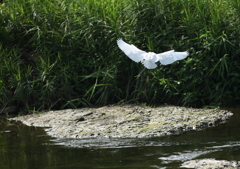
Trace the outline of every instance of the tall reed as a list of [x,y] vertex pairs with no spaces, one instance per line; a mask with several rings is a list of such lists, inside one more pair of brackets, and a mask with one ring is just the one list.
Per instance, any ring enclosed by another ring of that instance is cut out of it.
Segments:
[[[70,0],[36,1],[10,0],[1,2],[0,7],[0,103],[3,107],[16,106],[25,111],[40,111],[50,109],[77,108],[82,106],[101,105],[122,102],[137,102],[151,104],[159,104],[166,103],[189,106],[214,106],[238,104],[240,99],[239,81],[239,34],[240,30],[239,19],[239,2],[235,0],[146,0],[123,1],[119,0]],[[139,79],[134,78],[143,68],[141,64],[137,64],[126,57],[117,47],[116,40],[121,37],[143,50],[159,53],[168,50],[174,49],[178,51],[189,50],[190,56],[186,59],[167,66],[160,66],[156,69],[145,71]]]

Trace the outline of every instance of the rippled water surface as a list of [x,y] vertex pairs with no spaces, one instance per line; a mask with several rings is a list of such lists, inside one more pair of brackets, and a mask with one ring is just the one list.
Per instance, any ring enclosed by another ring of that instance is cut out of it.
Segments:
[[179,168],[184,161],[193,159],[214,158],[218,160],[236,160],[240,161],[240,109],[230,109],[234,114],[228,123],[223,124],[200,131],[191,131],[179,136],[169,136],[156,138],[138,139],[58,139],[47,136],[42,128],[28,127],[19,123],[9,123],[4,117],[0,118],[0,168],[7,169],[83,169],[142,169],[150,169]]

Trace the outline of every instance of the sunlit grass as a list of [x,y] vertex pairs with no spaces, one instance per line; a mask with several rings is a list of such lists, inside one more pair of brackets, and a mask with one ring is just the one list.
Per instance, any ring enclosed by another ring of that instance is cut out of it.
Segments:
[[[121,102],[138,102],[152,104],[166,103],[189,106],[226,105],[239,103],[240,97],[239,74],[240,70],[239,61],[239,39],[240,27],[239,20],[240,2],[236,0],[147,0],[135,0],[131,1],[113,0],[71,0],[35,1],[35,0],[3,1],[0,6],[0,106],[18,106],[24,111],[38,111],[52,109],[75,108],[93,105],[100,105]],[[135,76],[141,71],[143,65],[130,61],[118,48],[115,41],[121,37],[127,42],[134,44],[141,49],[158,53],[173,49],[180,51],[189,50],[190,56],[186,59],[167,66],[161,66],[155,70],[145,71],[139,79],[135,80]]]

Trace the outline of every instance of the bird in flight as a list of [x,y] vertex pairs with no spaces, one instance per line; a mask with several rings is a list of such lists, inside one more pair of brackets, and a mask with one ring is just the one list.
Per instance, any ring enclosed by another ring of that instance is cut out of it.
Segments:
[[[154,69],[157,67],[156,62],[158,62],[158,61],[163,65],[167,65],[179,60],[185,59],[189,54],[187,51],[183,52],[176,52],[173,50],[172,50],[157,54],[153,52],[146,52],[139,49],[136,46],[128,44],[121,39],[118,39],[117,42],[119,48],[132,60],[138,63],[139,62],[141,62],[144,66],[145,68],[150,69]],[[140,75],[144,70],[142,72],[136,77],[140,77]]]

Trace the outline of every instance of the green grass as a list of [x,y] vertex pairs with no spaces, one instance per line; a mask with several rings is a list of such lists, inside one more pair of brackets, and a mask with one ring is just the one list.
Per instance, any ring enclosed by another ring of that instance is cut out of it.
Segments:
[[[197,107],[208,106],[225,106],[239,104],[240,98],[240,57],[239,42],[240,26],[239,22],[240,10],[240,0],[135,0],[131,1],[115,0],[62,0],[41,1],[31,0],[27,1],[19,0],[5,0],[0,3],[0,103],[1,107],[18,106],[24,111],[39,111],[53,109],[76,108],[86,106],[112,104],[110,103],[135,102],[153,104],[167,103],[171,104]],[[132,61],[117,47],[116,40],[121,37],[127,42],[135,45],[141,49],[158,53],[173,49],[180,51],[189,50],[190,56],[186,59],[167,66],[160,66],[154,70],[145,71],[137,81],[134,76],[142,70],[143,66]]]

